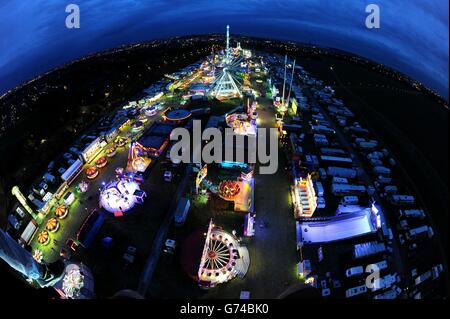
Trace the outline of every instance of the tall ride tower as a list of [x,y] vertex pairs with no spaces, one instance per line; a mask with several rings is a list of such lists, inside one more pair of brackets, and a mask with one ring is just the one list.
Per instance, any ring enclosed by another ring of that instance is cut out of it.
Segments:
[[221,60],[223,61],[222,69],[219,74],[216,75],[216,79],[214,83],[213,82],[213,87],[209,94],[214,97],[219,99],[236,98],[242,98],[242,93],[240,87],[241,85],[237,79],[235,79],[233,74],[240,60],[234,60],[230,54],[230,36],[229,31],[230,27],[228,24],[226,27],[226,41],[225,58]]
[[228,24],[226,27],[226,58],[225,63],[227,66],[230,62],[229,57],[229,31],[230,27]]

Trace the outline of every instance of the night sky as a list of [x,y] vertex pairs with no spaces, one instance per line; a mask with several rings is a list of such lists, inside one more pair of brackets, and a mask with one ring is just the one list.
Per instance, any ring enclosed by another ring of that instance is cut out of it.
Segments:
[[[85,55],[125,44],[179,35],[224,32],[226,23],[231,25],[231,33],[297,41],[338,48],[358,54],[397,69],[448,97],[448,1],[442,0],[262,0],[106,0],[29,0],[0,0],[0,94],[22,82],[59,65]],[[65,6],[70,3],[79,4],[81,12],[81,29],[67,29],[65,25]],[[381,29],[367,29],[364,22],[367,15],[364,8],[371,3],[379,4],[381,11]]]

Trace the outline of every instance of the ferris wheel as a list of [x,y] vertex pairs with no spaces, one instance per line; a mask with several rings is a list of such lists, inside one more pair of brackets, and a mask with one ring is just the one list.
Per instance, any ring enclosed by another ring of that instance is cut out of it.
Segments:
[[207,248],[202,269],[202,273],[209,277],[209,276],[213,276],[217,279],[222,276],[229,279],[235,275],[233,271],[236,264],[236,260],[239,258],[237,249],[238,245],[236,241],[228,234],[218,229],[214,229],[210,234],[207,244]]

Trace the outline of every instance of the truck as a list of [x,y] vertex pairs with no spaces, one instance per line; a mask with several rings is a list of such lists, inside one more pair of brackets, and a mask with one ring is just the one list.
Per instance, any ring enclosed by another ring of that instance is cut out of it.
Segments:
[[190,202],[188,198],[182,197],[179,201],[177,205],[176,210],[174,215],[175,223],[176,226],[180,226],[183,225],[186,219],[190,206]]

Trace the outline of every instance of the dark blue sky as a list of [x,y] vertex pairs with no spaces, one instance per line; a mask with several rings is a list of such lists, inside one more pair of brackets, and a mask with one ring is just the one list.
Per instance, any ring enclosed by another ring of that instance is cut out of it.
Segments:
[[[364,56],[397,69],[448,97],[448,1],[443,0],[248,0],[75,0],[0,0],[0,94],[32,77],[64,63],[85,55],[124,44],[178,35],[224,32],[226,23],[231,24],[231,32],[263,37],[293,40],[338,48]],[[81,11],[81,29],[65,29],[65,6],[70,3],[79,4]],[[364,22],[366,17],[365,6],[371,3],[379,4],[381,11],[381,29],[366,29]]]

